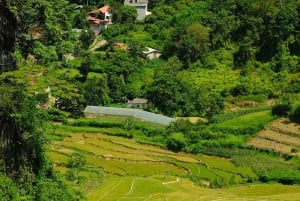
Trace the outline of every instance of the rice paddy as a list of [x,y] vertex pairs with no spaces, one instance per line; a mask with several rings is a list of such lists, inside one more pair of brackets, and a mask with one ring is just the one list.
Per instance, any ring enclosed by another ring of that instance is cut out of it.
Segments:
[[[62,128],[56,130],[55,135],[61,136],[61,140],[53,141],[49,149],[48,154],[54,163],[54,168],[61,174],[65,176],[67,183],[81,192],[90,201],[176,201],[214,201],[212,200],[233,201],[243,200],[247,201],[262,200],[268,201],[285,200],[299,200],[300,194],[300,186],[287,186],[276,184],[263,185],[261,184],[251,185],[246,182],[249,177],[255,180],[256,176],[250,167],[237,167],[230,160],[218,157],[202,155],[195,155],[183,153],[175,153],[156,146],[141,144],[132,139],[108,135],[96,132],[72,132],[72,129],[63,130]],[[78,153],[84,159],[85,163],[83,166],[77,169],[68,165],[73,153]],[[208,188],[223,181],[234,186],[217,189]],[[68,178],[70,174],[73,174],[73,179]],[[78,177],[76,177],[76,171],[78,171]]]

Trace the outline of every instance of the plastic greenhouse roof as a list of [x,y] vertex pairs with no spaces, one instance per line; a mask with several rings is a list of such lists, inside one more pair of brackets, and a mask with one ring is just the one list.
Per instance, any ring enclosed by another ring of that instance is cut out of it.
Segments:
[[83,112],[86,113],[98,115],[97,114],[115,115],[122,116],[130,116],[144,120],[164,125],[168,125],[175,119],[162,115],[149,112],[141,110],[141,109],[121,108],[110,107],[94,106],[87,106]]

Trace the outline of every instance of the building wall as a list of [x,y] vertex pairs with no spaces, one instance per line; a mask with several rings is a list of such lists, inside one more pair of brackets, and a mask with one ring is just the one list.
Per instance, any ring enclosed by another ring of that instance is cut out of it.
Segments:
[[146,0],[135,0],[129,1],[131,0],[125,0],[124,3],[124,5],[127,5],[136,7],[137,13],[138,14],[137,19],[139,21],[143,21],[145,19],[147,12],[147,7],[148,1]]
[[145,6],[136,6],[137,12],[138,13],[137,20],[140,21],[144,20],[146,16],[147,11],[147,7]]
[[152,52],[153,53],[149,53],[147,56],[147,58],[151,60],[152,59],[156,59],[160,57],[161,55],[161,53],[157,52]]
[[95,32],[99,32],[100,31],[99,26],[100,25],[90,23],[90,29]]
[[106,12],[105,15],[105,20],[108,20],[108,24],[112,24],[112,18],[113,14],[109,12]]

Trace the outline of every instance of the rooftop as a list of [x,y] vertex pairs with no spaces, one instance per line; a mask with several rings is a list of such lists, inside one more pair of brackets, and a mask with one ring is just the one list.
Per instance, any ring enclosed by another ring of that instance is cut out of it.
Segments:
[[89,12],[88,14],[96,14],[105,13],[109,11],[110,7],[111,6],[106,6],[99,8],[95,10]]
[[84,111],[84,114],[99,115],[104,114],[109,115],[128,116],[134,117],[139,119],[164,125],[168,125],[175,119],[165,116],[145,111],[139,109],[121,108],[110,107],[94,106],[87,106]]
[[126,103],[140,104],[145,104],[149,101],[147,99],[139,98],[135,98],[132,100],[130,100]]
[[124,3],[125,5],[132,4],[145,4],[145,6],[148,2],[148,0],[125,0]]

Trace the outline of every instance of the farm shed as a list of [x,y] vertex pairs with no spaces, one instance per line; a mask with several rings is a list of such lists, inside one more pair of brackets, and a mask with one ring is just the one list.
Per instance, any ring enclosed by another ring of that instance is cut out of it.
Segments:
[[164,125],[168,125],[175,119],[169,117],[158,114],[153,113],[141,110],[141,109],[121,108],[110,107],[94,106],[87,106],[83,112],[86,117],[97,117],[107,115],[126,116],[134,117],[143,120],[160,124]]
[[146,105],[148,101],[147,99],[139,98],[135,98],[132,100],[128,100],[126,104],[128,106],[126,107],[135,108],[144,108]]

